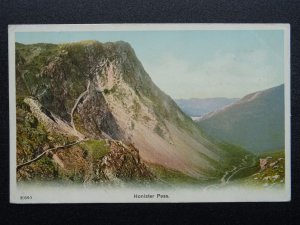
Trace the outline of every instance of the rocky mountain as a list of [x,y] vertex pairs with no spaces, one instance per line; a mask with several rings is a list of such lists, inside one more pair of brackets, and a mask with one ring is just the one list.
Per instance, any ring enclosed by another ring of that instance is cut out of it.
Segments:
[[241,147],[255,153],[269,151],[279,150],[284,148],[284,85],[280,85],[272,88],[247,95],[235,103],[215,112],[209,114],[202,118],[198,123],[207,135],[214,137]]
[[26,97],[24,101],[18,101],[17,107],[17,181],[23,181],[40,180],[47,181],[60,180],[81,183],[111,183],[118,184],[123,181],[140,182],[148,182],[156,180],[156,177],[141,159],[138,151],[133,145],[126,145],[120,141],[105,139],[91,139],[80,136],[72,129],[72,127],[44,108],[36,99]]
[[[210,141],[203,136],[198,126],[187,116],[180,109],[173,100],[156,86],[146,72],[129,44],[124,42],[102,43],[95,41],[84,41],[80,42],[55,45],[51,44],[39,44],[27,45],[16,43],[16,78],[17,100],[17,146],[18,176],[25,180],[34,174],[39,177],[42,170],[48,177],[71,177],[81,180],[109,180],[120,177],[126,179],[130,177],[151,180],[155,175],[150,165],[164,169],[159,171],[176,171],[181,174],[199,179],[222,173],[223,168],[245,153],[239,150],[233,151]],[[29,161],[33,163],[25,164]]]
[[177,104],[182,110],[184,112],[188,115],[192,117],[200,117],[208,113],[213,112],[233,103],[234,102],[240,99],[236,98],[228,98],[220,97],[218,98],[205,98],[201,99],[201,98],[180,99],[178,99],[174,100]]

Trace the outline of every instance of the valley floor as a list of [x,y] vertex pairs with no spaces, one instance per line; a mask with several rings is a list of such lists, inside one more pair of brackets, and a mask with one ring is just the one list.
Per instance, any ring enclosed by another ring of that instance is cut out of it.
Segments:
[[242,159],[240,164],[234,166],[229,170],[227,170],[217,184],[208,185],[205,189],[217,189],[221,188],[225,186],[244,186],[256,188],[270,188],[274,187],[276,188],[280,188],[284,187],[285,182],[285,178],[284,151],[277,151],[275,152],[270,152],[257,155],[247,155]]

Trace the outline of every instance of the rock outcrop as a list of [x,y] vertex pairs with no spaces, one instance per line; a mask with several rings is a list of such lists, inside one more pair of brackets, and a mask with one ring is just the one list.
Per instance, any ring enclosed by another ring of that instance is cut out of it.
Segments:
[[133,146],[127,146],[120,142],[110,142],[110,151],[107,155],[106,154],[98,165],[100,166],[100,171],[103,171],[104,176],[108,179],[112,181],[120,180],[133,181],[147,180],[149,181],[154,180],[155,176],[151,173],[144,163],[143,163],[138,150]]
[[[137,149],[132,145],[128,146],[119,141],[108,139],[89,139],[77,132],[64,121],[60,120],[55,114],[49,112],[40,105],[38,101],[32,98],[26,98],[23,105],[23,109],[19,109],[17,115],[21,116],[25,115],[25,119],[19,120],[18,138],[17,177],[18,181],[42,180],[60,181],[67,181],[83,183],[104,183],[119,184],[125,182],[149,182],[155,180],[155,176],[147,167],[141,158]],[[24,147],[25,143],[29,144],[28,149],[22,149],[22,142]],[[36,147],[32,146],[29,141],[35,141]],[[42,140],[38,139],[40,135],[44,136]]]

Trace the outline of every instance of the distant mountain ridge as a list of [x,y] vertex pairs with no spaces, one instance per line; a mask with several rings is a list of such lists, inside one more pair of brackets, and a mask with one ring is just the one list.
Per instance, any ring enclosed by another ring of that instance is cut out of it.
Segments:
[[222,108],[227,105],[229,105],[238,100],[240,99],[236,98],[230,98],[219,97],[215,98],[200,98],[180,99],[175,99],[175,101],[180,108],[188,115],[192,117],[199,117]]
[[214,137],[235,145],[240,146],[250,151],[255,153],[267,151],[279,150],[284,148],[284,85],[280,85],[272,88],[247,95],[238,101],[221,109],[206,115],[198,121],[199,125],[207,135]]

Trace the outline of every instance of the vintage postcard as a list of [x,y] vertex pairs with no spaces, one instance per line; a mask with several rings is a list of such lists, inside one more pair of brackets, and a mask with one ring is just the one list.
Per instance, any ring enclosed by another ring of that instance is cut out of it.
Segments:
[[130,202],[239,202],[289,201],[291,197],[290,150],[290,30],[289,24],[107,24],[95,25],[12,25],[8,27],[9,39],[10,156],[10,202],[15,203],[85,203]]

